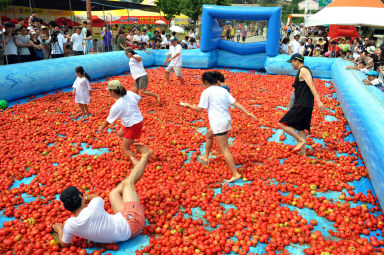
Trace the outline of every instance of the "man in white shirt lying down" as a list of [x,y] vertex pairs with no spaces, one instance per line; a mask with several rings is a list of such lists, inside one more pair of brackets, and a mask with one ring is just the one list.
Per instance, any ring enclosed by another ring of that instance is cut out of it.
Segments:
[[[143,175],[147,162],[152,153],[143,145],[139,144],[135,144],[136,148],[141,154],[141,159],[133,168],[128,178],[124,180],[114,189],[109,193],[109,198],[114,214],[110,214],[105,211],[103,199],[96,195],[90,195],[86,197],[74,186],[66,188],[60,195],[60,199],[63,203],[65,208],[73,213],[73,217],[69,218],[64,225],[61,223],[55,223],[52,228],[57,232],[61,246],[69,247],[75,235],[88,240],[100,243],[113,243],[125,241],[138,235],[142,232],[145,224],[145,219],[144,210],[134,186],[140,179]],[[86,201],[90,201],[87,207]]]

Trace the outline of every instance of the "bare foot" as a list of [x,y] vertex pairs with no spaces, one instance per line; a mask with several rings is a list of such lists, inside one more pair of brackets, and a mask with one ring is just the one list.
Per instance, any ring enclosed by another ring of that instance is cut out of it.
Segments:
[[161,101],[160,100],[160,96],[157,96],[156,103],[157,101],[157,105],[160,105]]
[[296,151],[301,151],[302,149],[306,144],[306,140],[302,139],[303,140],[299,141],[293,150]]
[[134,167],[140,162],[133,156],[130,156],[131,161]]
[[297,154],[303,157],[306,157],[306,153],[301,151],[298,151]]
[[144,145],[140,143],[135,143],[134,145],[137,151],[139,151],[141,153],[142,157],[144,156],[151,157],[152,153],[152,151],[150,150]]
[[208,156],[207,158],[204,154],[204,156],[200,156],[198,159],[202,161],[207,164],[209,161]]
[[238,175],[234,175],[231,179],[225,181],[226,183],[230,183],[235,181],[241,178],[242,177],[239,173]]

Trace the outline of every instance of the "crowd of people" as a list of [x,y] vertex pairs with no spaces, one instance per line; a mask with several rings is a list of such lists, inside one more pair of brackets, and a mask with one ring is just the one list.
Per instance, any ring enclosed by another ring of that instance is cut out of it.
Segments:
[[[39,18],[36,12],[33,12],[28,21],[28,25],[24,25],[24,18],[19,18],[17,24],[9,23],[4,23],[4,28],[0,37],[0,47],[3,51],[3,64],[12,64],[45,59],[87,54],[95,50],[95,47],[98,42],[85,20],[81,26],[73,28],[66,26],[65,22],[61,25],[54,21],[49,22],[45,27],[43,20]],[[108,25],[103,28],[101,32],[101,40],[102,50],[97,50],[105,52],[123,50],[130,47],[136,50],[142,50],[150,53],[149,49],[169,49],[171,44],[171,40],[177,37],[184,38],[178,41],[183,49],[194,49],[198,48],[197,41],[198,33],[191,28],[184,36],[171,31],[168,35],[165,29],[162,29],[160,25],[153,27],[143,28],[136,24],[130,28],[126,28],[117,24],[112,27]]]
[[380,81],[380,85],[383,85],[384,69],[384,43],[378,47],[375,46],[375,42],[368,37],[353,38],[353,40],[349,37],[342,37],[329,40],[326,34],[321,33],[319,37],[315,40],[315,37],[307,36],[303,36],[297,32],[293,34],[293,40],[290,39],[288,31],[287,36],[282,39],[280,46],[280,53],[289,55],[300,54],[304,56],[334,58],[341,58],[351,62],[353,69],[357,69],[367,74],[372,71]]

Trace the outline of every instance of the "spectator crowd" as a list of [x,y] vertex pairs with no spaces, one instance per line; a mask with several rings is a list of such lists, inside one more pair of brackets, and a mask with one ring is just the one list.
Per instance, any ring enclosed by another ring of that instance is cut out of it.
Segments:
[[97,50],[105,52],[124,50],[130,47],[136,50],[142,50],[150,53],[149,49],[169,49],[172,39],[177,38],[183,49],[197,49],[197,31],[191,30],[182,35],[183,39],[179,38],[181,35],[174,32],[167,34],[165,30],[159,25],[156,27],[143,28],[136,24],[130,28],[120,27],[117,24],[112,27],[107,25],[102,30],[100,36],[100,43],[93,34],[87,23],[84,21],[81,27],[67,27],[65,22],[60,26],[57,22],[51,21],[46,26],[34,11],[28,20],[28,26],[24,24],[24,18],[19,18],[17,24],[9,23],[5,23],[2,31],[0,35],[0,47],[3,57],[3,64],[12,64],[45,59],[87,54],[95,51],[95,47],[99,42],[102,46],[102,50]]

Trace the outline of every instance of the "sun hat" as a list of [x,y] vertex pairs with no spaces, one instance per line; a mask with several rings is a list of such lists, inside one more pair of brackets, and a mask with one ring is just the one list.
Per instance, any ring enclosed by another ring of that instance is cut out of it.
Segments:
[[134,54],[132,55],[137,54],[133,49],[132,47],[127,47],[125,50],[126,55],[128,53]]
[[118,80],[113,80],[109,82],[108,85],[107,90],[113,90],[120,89],[122,86],[121,82]]

